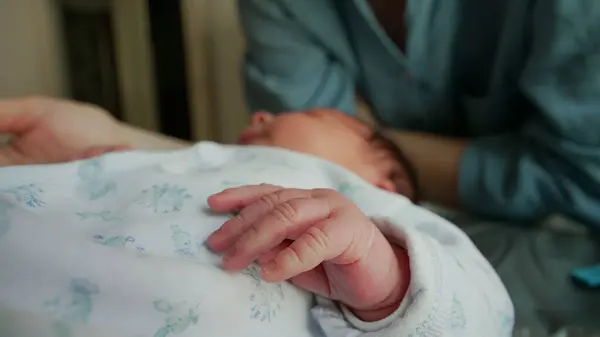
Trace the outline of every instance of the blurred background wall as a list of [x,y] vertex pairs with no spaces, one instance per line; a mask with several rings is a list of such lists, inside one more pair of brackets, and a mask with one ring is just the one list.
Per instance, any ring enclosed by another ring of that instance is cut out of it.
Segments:
[[0,97],[11,97],[38,93],[58,96],[67,95],[63,61],[64,59],[57,9],[52,0],[8,0],[0,2]]
[[183,139],[233,141],[249,117],[244,106],[239,70],[243,47],[234,0],[6,0],[0,2],[0,98],[37,94],[71,98],[97,104],[107,109],[118,118],[149,130],[158,131]]

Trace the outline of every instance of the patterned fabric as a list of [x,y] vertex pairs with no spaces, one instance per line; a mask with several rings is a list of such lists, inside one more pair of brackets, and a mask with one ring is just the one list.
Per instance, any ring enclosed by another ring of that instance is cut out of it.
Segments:
[[[444,220],[396,195],[374,188],[351,173],[317,158],[277,149],[223,146],[212,143],[201,143],[195,147],[181,151],[161,153],[117,153],[90,160],[66,164],[2,168],[0,172],[0,335],[5,336],[147,336],[280,336],[283,330],[287,336],[342,336],[362,334],[414,336],[483,336],[509,336],[512,325],[512,306],[501,283],[491,267],[460,230]],[[271,284],[262,281],[254,264],[240,274],[226,273],[219,268],[220,258],[206,248],[204,239],[230,216],[209,212],[206,202],[208,196],[229,187],[266,182],[296,188],[335,188],[351,200],[376,222],[391,241],[406,247],[411,257],[412,281],[409,294],[396,312],[380,322],[362,323],[346,309],[320,297],[315,307],[313,296],[287,283]]]

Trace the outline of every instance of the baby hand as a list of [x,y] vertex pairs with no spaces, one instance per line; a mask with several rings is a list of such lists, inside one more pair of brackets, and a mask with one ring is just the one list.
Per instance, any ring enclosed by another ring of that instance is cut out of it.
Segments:
[[346,304],[363,321],[376,321],[386,317],[397,309],[406,292],[410,279],[408,256],[403,249],[391,245],[373,223],[355,206],[340,194],[332,190],[320,189],[308,190],[283,188],[270,185],[255,185],[229,189],[209,197],[208,202],[213,210],[220,212],[240,211],[237,215],[226,222],[208,238],[208,246],[216,252],[226,253],[223,262],[223,269],[234,271],[242,270],[255,261],[261,266],[261,277],[268,282],[291,281],[296,286]]

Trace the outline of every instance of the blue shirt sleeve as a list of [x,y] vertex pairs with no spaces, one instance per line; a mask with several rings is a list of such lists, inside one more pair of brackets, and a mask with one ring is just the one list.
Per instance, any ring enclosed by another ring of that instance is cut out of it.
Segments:
[[247,102],[251,111],[266,111],[274,113],[318,107],[334,108],[350,114],[354,113],[355,86],[351,73],[324,48],[306,27],[296,21],[288,12],[280,0],[239,0],[238,5],[242,26],[246,41],[246,51],[243,69],[244,82]]
[[600,224],[600,0],[558,0],[539,2],[534,11],[532,46],[527,63],[521,78],[522,91],[532,104],[534,111],[518,133],[485,138],[474,141],[463,154],[460,170],[459,191],[462,203],[468,208],[488,215],[526,220],[561,213],[592,224]]

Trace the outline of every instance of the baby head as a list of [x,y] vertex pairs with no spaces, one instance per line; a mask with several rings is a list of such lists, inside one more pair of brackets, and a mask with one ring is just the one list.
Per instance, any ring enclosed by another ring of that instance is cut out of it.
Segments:
[[380,188],[412,197],[413,192],[406,178],[406,173],[386,144],[381,139],[374,137],[374,133],[371,127],[355,118],[346,115],[338,111],[329,109],[313,109],[313,110],[275,115],[263,112],[257,112],[252,116],[250,125],[241,133],[238,143],[244,145],[251,145],[272,146],[317,156],[349,169],[370,183]]

